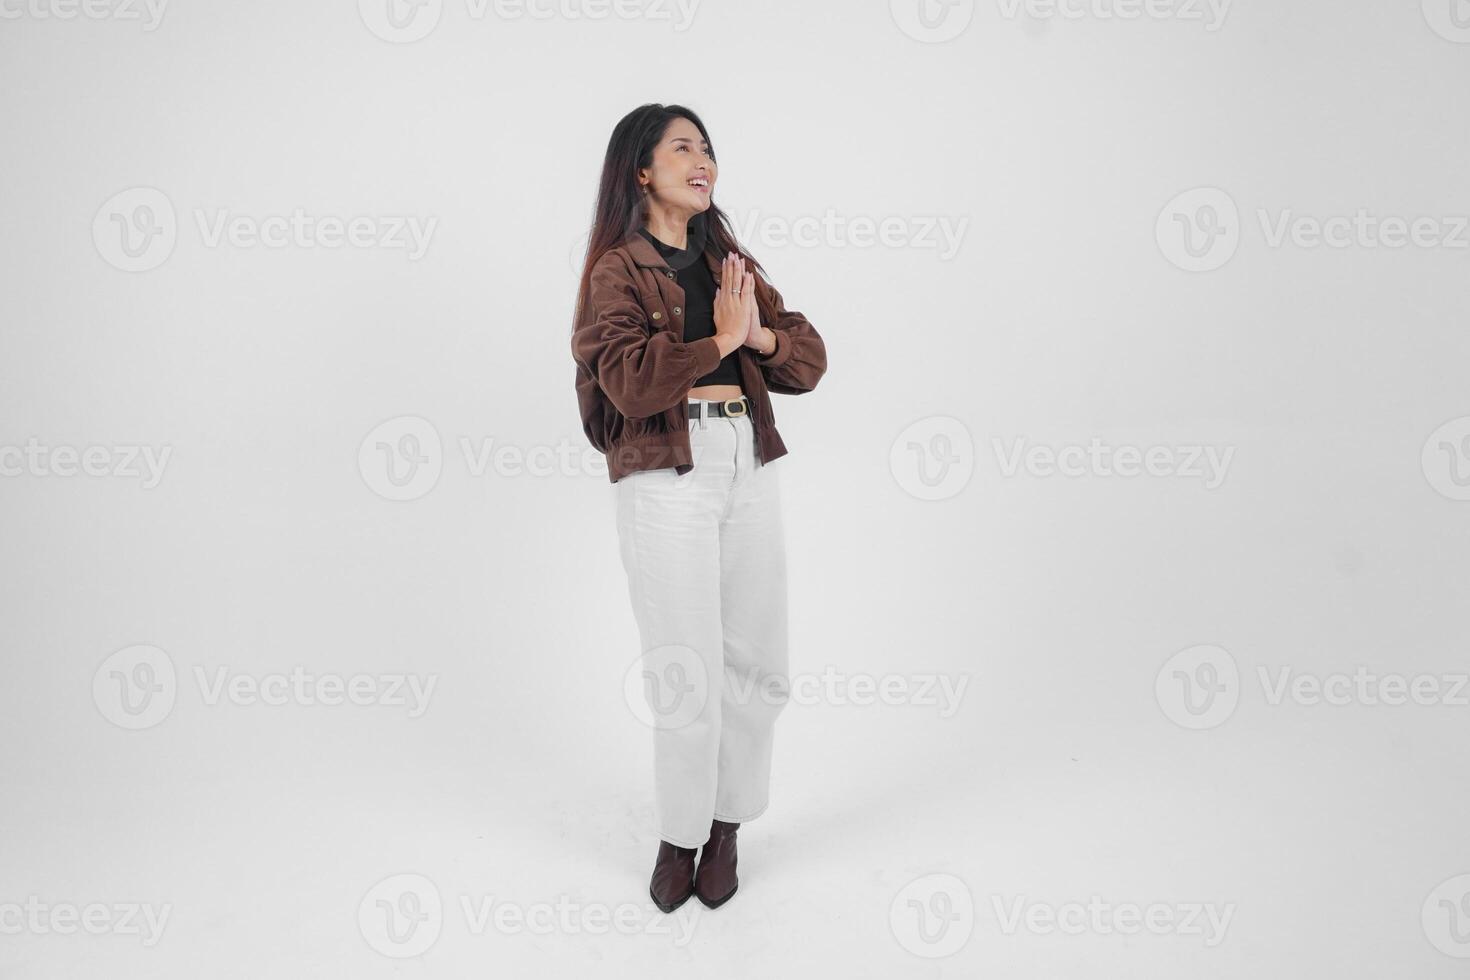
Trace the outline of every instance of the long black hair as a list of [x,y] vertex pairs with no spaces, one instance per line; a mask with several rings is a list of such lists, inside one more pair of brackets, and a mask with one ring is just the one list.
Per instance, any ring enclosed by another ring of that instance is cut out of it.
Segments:
[[[580,322],[589,291],[592,268],[605,253],[645,226],[648,215],[648,195],[637,182],[637,170],[652,166],[653,152],[673,120],[684,117],[695,125],[709,146],[709,156],[715,160],[715,147],[704,124],[694,111],[682,105],[645,104],[628,113],[616,124],[607,145],[572,324]],[[775,310],[763,267],[739,245],[726,214],[713,200],[713,190],[708,208],[692,216],[688,225],[688,251],[691,258],[712,254],[719,260],[729,251],[744,258],[748,270],[755,272],[757,303],[764,323],[774,322]]]

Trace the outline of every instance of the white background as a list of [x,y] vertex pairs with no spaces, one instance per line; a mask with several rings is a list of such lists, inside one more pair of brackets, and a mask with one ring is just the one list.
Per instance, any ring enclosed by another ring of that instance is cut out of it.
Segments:
[[[1123,20],[1112,5],[932,4],[948,41],[917,31],[911,4],[704,0],[683,30],[672,5],[591,20],[574,4],[540,18],[445,0],[426,36],[406,43],[373,32],[374,4],[174,1],[159,20],[75,16],[62,0],[2,0],[0,102],[6,142],[0,197],[0,447],[146,447],[171,453],[160,481],[22,467],[0,478],[0,788],[0,973],[21,977],[740,976],[1455,977],[1470,954],[1466,812],[1466,704],[1272,703],[1267,677],[1367,672],[1452,681],[1465,672],[1470,505],[1465,496],[1470,232],[1432,246],[1271,244],[1280,217],[1467,215],[1469,32],[1455,29],[1449,0],[1238,2],[1219,23],[1202,3]],[[616,119],[643,102],[685,103],[703,115],[720,161],[716,198],[788,300],[826,339],[830,369],[814,393],[778,399],[795,674],[967,678],[957,712],[921,704],[793,703],[779,723],[772,808],[741,831],[741,894],[716,912],[688,904],[693,936],[471,928],[460,901],[639,908],[638,929],[664,928],[645,891],[653,856],[651,737],[623,700],[623,675],[638,653],[604,471],[584,468],[568,341],[577,275],[603,152]],[[291,215],[402,216],[437,224],[421,258],[390,247],[210,245],[198,217]],[[258,680],[299,667],[313,675],[437,677],[428,707],[208,701],[196,671]],[[1230,447],[1224,479],[1001,468],[1016,439],[1029,446]],[[1224,936],[1003,928],[1015,902],[1058,910],[1096,898],[1110,904],[1232,907]],[[399,873],[427,878],[444,903],[437,939],[419,957],[393,958],[360,927],[359,904]],[[409,500],[391,500],[358,453],[376,426],[421,417],[440,438],[438,482]],[[156,723],[128,731],[93,682],[113,654],[142,644],[168,655],[176,702]],[[48,905],[169,905],[163,936],[59,934],[4,913],[33,897]],[[121,270],[107,202],[139,187],[167,197],[178,239],[150,270]],[[1192,731],[1171,694],[1171,656],[1206,644],[1237,668],[1229,716]],[[1169,206],[1194,188],[1217,188],[1236,209],[1234,254],[1186,272]],[[845,223],[898,218],[903,241],[782,244],[779,229],[831,213]],[[460,442],[576,454],[546,475],[471,469]],[[930,500],[922,488],[928,446],[973,475]],[[937,945],[913,937],[914,897],[933,914],[971,902]],[[936,219],[965,229],[952,256],[918,231]]]

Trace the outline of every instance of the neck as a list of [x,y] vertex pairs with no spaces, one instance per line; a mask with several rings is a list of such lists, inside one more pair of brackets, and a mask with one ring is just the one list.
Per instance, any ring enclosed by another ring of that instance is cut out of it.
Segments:
[[665,244],[682,250],[688,247],[687,235],[690,213],[677,213],[655,206],[651,206],[645,225],[650,234]]

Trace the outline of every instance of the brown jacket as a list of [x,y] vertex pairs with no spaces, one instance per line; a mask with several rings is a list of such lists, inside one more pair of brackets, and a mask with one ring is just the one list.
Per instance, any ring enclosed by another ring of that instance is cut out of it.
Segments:
[[[681,475],[694,467],[688,430],[687,393],[695,381],[716,368],[721,358],[714,336],[689,342],[683,340],[685,295],[672,269],[650,242],[635,232],[600,258],[592,269],[588,299],[573,332],[571,347],[576,366],[576,389],[584,431],[591,444],[606,455],[611,483],[634,471],[672,467]],[[787,310],[779,291],[760,283],[757,289],[769,289],[777,314],[775,323],[765,323],[776,335],[776,349],[767,357],[744,345],[737,352],[744,393],[748,398],[758,457],[766,464],[788,453],[776,427],[768,393],[800,394],[812,390],[827,370],[824,340],[801,313]],[[717,284],[721,276],[720,260],[708,254],[703,256]]]

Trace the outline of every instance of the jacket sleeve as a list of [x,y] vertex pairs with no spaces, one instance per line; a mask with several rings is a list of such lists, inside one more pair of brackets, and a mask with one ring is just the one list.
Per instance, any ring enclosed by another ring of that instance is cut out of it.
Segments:
[[650,329],[648,317],[622,259],[611,254],[598,261],[591,275],[589,297],[590,313],[572,334],[573,358],[585,366],[617,411],[629,419],[655,416],[682,401],[695,380],[716,369],[722,357],[714,336],[681,343],[669,329]]
[[776,334],[776,347],[769,356],[756,356],[756,362],[763,371],[768,389],[772,392],[786,394],[799,394],[812,391],[826,371],[827,357],[823,339],[802,313],[787,310],[780,292],[772,288],[772,298],[776,311],[776,323],[766,325]]

